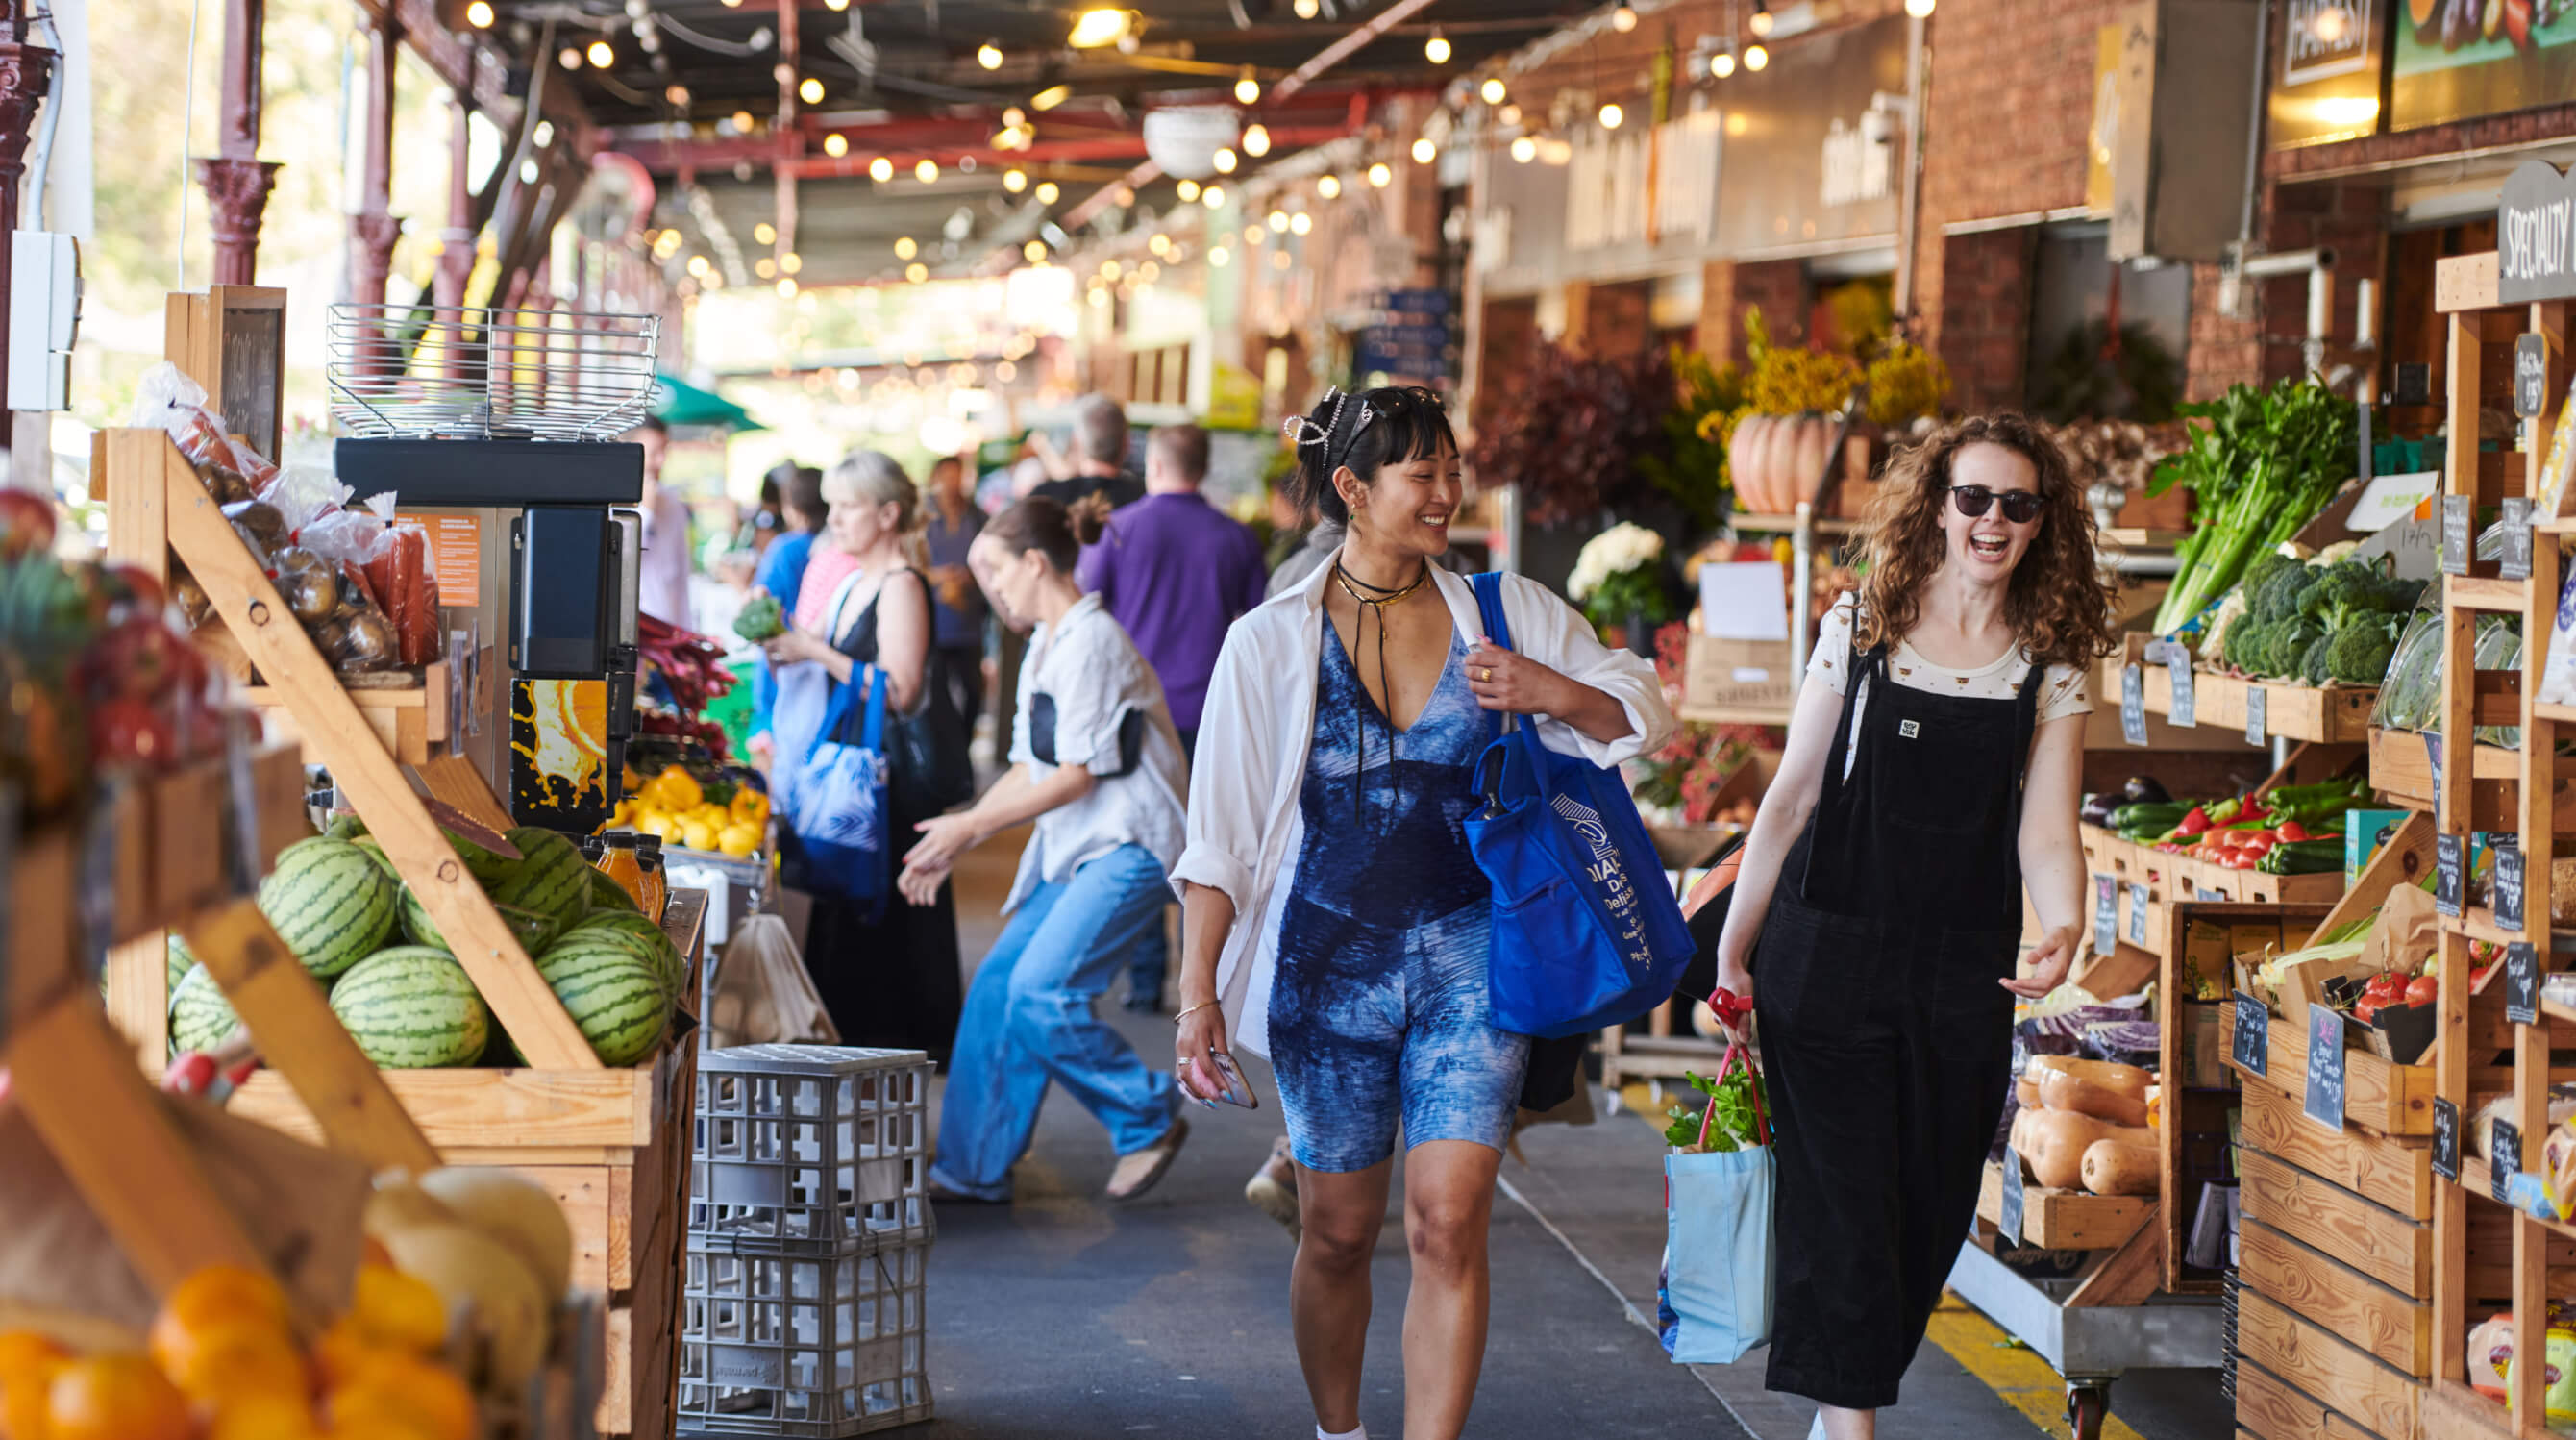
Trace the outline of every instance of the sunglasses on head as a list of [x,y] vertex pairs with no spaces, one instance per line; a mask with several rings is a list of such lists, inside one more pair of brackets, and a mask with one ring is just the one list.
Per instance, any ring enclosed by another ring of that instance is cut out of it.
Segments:
[[2039,517],[2042,503],[2040,495],[2033,491],[1996,491],[1976,485],[1954,485],[1948,488],[1953,505],[1961,515],[1971,518],[1982,517],[1995,502],[2001,500],[2003,517],[2011,523],[2022,524],[2030,523]]

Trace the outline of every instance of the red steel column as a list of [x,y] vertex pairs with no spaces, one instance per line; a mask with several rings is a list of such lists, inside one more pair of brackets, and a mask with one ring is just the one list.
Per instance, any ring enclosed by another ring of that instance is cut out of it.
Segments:
[[390,176],[395,74],[402,31],[390,12],[372,27],[368,72],[368,98],[361,208],[350,220],[352,247],[352,299],[360,305],[382,305],[385,301],[393,251],[401,230],[401,221],[390,213]]
[[207,194],[213,218],[215,248],[214,281],[219,284],[250,284],[254,279],[258,236],[278,164],[257,160],[262,94],[262,53],[264,42],[264,0],[227,0],[218,156],[197,160],[197,175]]
[[451,96],[451,142],[448,227],[441,234],[442,249],[432,282],[441,325],[448,328],[444,370],[449,379],[466,379],[470,360],[463,342],[463,309],[467,286],[475,261],[474,204],[469,167],[470,123],[473,107],[470,93],[459,91]]

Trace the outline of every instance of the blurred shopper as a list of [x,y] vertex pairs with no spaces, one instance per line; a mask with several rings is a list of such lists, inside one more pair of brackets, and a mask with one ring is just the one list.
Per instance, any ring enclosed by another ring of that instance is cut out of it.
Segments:
[[1071,574],[1083,541],[1096,539],[1108,502],[1093,496],[1071,512],[1044,497],[1026,500],[993,521],[972,548],[973,569],[1002,623],[1033,633],[1017,699],[1020,722],[1012,769],[969,811],[923,822],[897,884],[910,897],[942,885],[957,855],[1007,829],[1036,821],[1003,912],[1010,922],[974,977],[956,1039],[931,1182],[935,1196],[993,1202],[1010,1200],[1009,1171],[1029,1146],[1050,1079],[1102,1121],[1119,1157],[1106,1192],[1115,1200],[1133,1199],[1160,1180],[1187,1137],[1171,1075],[1153,1070],[1093,1009],[1121,960],[1148,934],[1160,936],[1170,868],[1182,848],[1185,765],[1155,673],[1097,597],[1081,594]]
[[[753,588],[778,599],[785,610],[794,612],[813,550],[829,511],[822,492],[822,471],[788,462],[774,468],[764,480],[764,492],[775,486],[784,532],[762,552],[753,577]],[[752,678],[754,707],[750,733],[754,756],[765,762],[770,754],[771,713],[776,694],[775,672],[765,652]]]
[[[774,664],[818,664],[840,685],[871,665],[886,678],[889,719],[914,716],[927,704],[934,618],[929,583],[913,562],[920,492],[897,463],[878,451],[859,451],[837,464],[822,482],[829,515],[803,587],[809,591],[828,551],[854,561],[811,622],[804,619],[766,647]],[[805,957],[817,991],[847,1046],[922,1049],[944,1064],[960,1010],[962,985],[952,894],[944,879],[902,903],[889,903],[874,922],[856,905],[819,894],[814,900]],[[906,747],[888,741],[889,836],[903,836],[944,807],[922,808],[914,798],[920,778],[902,773]]]
[[1111,397],[1094,392],[1076,402],[1071,450],[1062,458],[1072,472],[1064,478],[1052,479],[1036,486],[1032,494],[1054,500],[1068,507],[1094,492],[1107,494],[1113,508],[1123,508],[1144,497],[1145,483],[1128,468],[1129,427],[1123,407]]
[[933,462],[930,479],[930,513],[924,534],[935,605],[935,657],[937,682],[946,686],[956,713],[971,727],[982,708],[984,692],[984,638],[985,601],[968,566],[968,551],[986,521],[971,501],[964,462],[953,455]]
[[689,597],[691,558],[689,543],[690,511],[683,497],[661,484],[668,444],[668,427],[657,417],[647,417],[628,438],[643,448],[643,485],[637,509],[642,521],[638,592],[638,610],[686,631],[696,632]]
[[1457,1440],[1467,1419],[1484,1353],[1490,1291],[1486,1241],[1499,1162],[1513,1125],[1529,1040],[1494,1028],[1486,989],[1492,886],[1469,852],[1461,826],[1476,802],[1470,772],[1504,714],[1520,716],[1547,746],[1611,765],[1662,743],[1673,722],[1648,662],[1602,646],[1580,614],[1532,581],[1506,576],[1503,595],[1518,653],[1488,646],[1471,586],[1437,567],[1462,491],[1458,446],[1437,398],[1427,390],[1384,388],[1328,398],[1297,425],[1300,499],[1347,528],[1346,544],[1303,586],[1247,615],[1229,634],[1211,682],[1188,811],[1189,845],[1175,874],[1186,896],[1176,1050],[1180,1084],[1196,1098],[1219,1090],[1218,1062],[1236,1045],[1270,1053],[1294,1154],[1302,1230],[1290,1291],[1294,1331],[1320,1438],[1357,1437],[1372,1255],[1386,1211],[1397,1131],[1407,1147],[1404,1231],[1413,1257],[1405,1331],[1404,1440]]

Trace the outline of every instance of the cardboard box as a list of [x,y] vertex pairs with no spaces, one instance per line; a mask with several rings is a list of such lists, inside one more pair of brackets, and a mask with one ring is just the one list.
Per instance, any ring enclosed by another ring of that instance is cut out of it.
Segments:
[[2401,809],[2354,809],[2345,814],[2345,882],[2348,887],[2356,882],[2361,872],[2389,841],[2397,830],[2414,812]]
[[2181,1036],[2181,1055],[2184,1084],[2192,1087],[2225,1088],[2231,1083],[2226,1064],[2229,1053],[2223,1007],[2217,1004],[2183,1004],[2184,1026]]
[[1789,642],[1721,639],[1695,633],[1689,637],[1685,663],[1683,705],[1690,709],[1788,709],[1795,700],[1798,677],[1792,670]]
[[2184,941],[2180,979],[2182,992],[2177,998],[2185,1000],[2203,999],[2225,1000],[2234,952],[2229,947],[2229,927],[2206,920],[2193,920],[2188,924]]

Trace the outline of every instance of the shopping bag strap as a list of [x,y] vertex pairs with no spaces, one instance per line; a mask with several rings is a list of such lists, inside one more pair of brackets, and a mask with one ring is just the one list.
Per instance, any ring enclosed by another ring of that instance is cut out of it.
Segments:
[[805,752],[804,761],[808,764],[825,743],[839,743],[839,736],[859,693],[865,691],[865,708],[861,748],[882,753],[888,688],[886,673],[875,665],[858,665],[849,681],[835,685],[820,726]]
[[[1488,571],[1471,576],[1471,586],[1476,597],[1486,639],[1499,649],[1515,650],[1503,598],[1503,573]],[[1500,736],[1507,721],[1529,766],[1534,783],[1546,774],[1534,726],[1523,717],[1491,712],[1496,735]],[[1500,779],[1498,762],[1492,784],[1479,770],[1479,790],[1492,800]]]
[[[1756,1146],[1768,1146],[1772,1138],[1764,1103],[1759,1071],[1740,1025],[1753,1011],[1750,999],[1722,987],[1714,992],[1709,1003],[1727,1037],[1727,1047],[1712,1083],[1721,1084],[1739,1064],[1752,1081],[1751,1092]],[[1705,1147],[1715,1108],[1713,1094],[1704,1110],[1699,1143]]]

